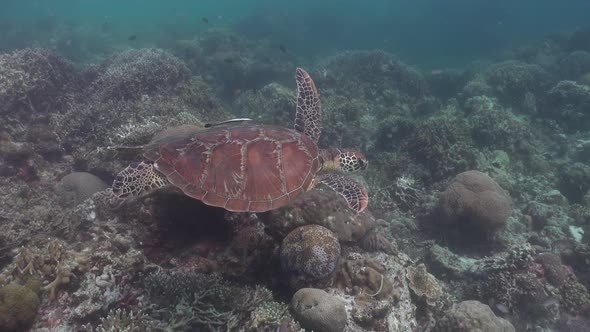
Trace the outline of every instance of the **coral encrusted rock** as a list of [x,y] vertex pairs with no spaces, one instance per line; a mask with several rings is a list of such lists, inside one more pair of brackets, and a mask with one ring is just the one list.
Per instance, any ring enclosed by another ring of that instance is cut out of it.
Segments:
[[337,238],[331,231],[324,227],[317,225],[308,225],[297,228],[288,234],[283,240],[280,255],[282,270],[292,278],[305,284],[309,282],[318,280],[327,277],[333,273],[340,257],[341,248]]
[[495,315],[489,306],[477,301],[464,301],[454,305],[451,309],[446,312],[443,318],[438,321],[433,331],[442,332],[468,331],[477,332],[512,332],[516,331],[512,324],[506,320]]

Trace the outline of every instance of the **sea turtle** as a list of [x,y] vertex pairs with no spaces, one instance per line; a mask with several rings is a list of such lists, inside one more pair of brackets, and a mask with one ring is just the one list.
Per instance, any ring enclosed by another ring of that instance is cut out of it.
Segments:
[[173,135],[166,135],[143,146],[143,155],[149,162],[132,163],[117,175],[112,186],[111,204],[117,205],[129,198],[143,195],[155,189],[172,184],[180,189],[187,195],[210,205],[238,212],[261,212],[284,206],[303,193],[321,183],[339,193],[347,202],[350,208],[358,212],[364,211],[368,203],[368,195],[365,188],[348,177],[332,171],[349,172],[365,169],[369,164],[363,154],[352,150],[335,148],[319,149],[317,143],[321,132],[320,125],[321,103],[315,84],[307,72],[297,67],[296,72],[297,94],[297,105],[294,129],[275,126],[229,121],[205,129],[179,130]]

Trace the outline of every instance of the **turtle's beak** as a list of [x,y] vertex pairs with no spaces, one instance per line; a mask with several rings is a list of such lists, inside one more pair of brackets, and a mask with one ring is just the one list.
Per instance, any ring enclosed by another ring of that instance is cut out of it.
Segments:
[[359,159],[358,161],[360,169],[360,170],[364,170],[368,168],[368,164],[369,164],[368,160],[364,159]]

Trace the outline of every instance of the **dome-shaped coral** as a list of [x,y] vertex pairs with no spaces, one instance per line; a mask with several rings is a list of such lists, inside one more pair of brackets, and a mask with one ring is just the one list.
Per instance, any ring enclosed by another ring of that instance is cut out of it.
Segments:
[[458,224],[467,225],[482,231],[492,231],[504,225],[512,212],[511,201],[510,197],[507,192],[498,185],[494,180],[484,173],[477,171],[468,171],[459,174],[441,195],[439,203],[439,210],[442,221],[448,224]]
[[282,243],[280,255],[282,270],[291,276],[305,282],[315,281],[329,276],[335,269],[340,256],[341,249],[337,238],[331,231],[324,227],[317,225],[307,225],[295,229],[284,238]]
[[502,318],[496,317],[492,310],[486,305],[477,301],[464,301],[454,305],[452,309],[448,310],[443,318],[438,321],[434,330],[439,332],[456,331],[507,332],[511,332],[515,330],[511,323]]
[[308,288],[303,288],[295,293],[291,301],[291,307],[296,318],[305,328],[320,332],[343,331],[347,321],[346,311],[344,301],[320,289]]

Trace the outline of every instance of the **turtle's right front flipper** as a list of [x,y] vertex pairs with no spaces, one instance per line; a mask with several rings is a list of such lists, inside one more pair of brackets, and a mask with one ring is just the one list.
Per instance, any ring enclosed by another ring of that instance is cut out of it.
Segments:
[[359,213],[363,211],[368,206],[368,195],[367,191],[363,186],[346,176],[332,173],[321,175],[317,178],[318,182],[327,186],[341,195],[347,202],[349,207]]
[[115,207],[120,205],[127,200],[133,197],[141,197],[157,189],[167,186],[169,183],[167,179],[152,166],[154,165],[143,162],[132,163],[118,174],[113,182],[111,198],[109,200],[110,205]]

